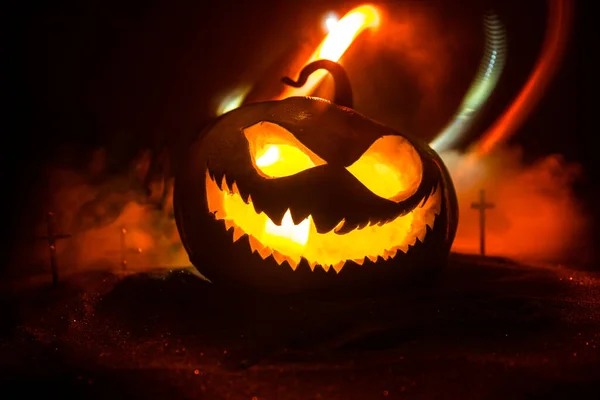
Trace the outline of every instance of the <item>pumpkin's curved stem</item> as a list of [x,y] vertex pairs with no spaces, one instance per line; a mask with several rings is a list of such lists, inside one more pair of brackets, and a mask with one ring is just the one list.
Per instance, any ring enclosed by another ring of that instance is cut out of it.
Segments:
[[311,74],[318,70],[323,69],[327,70],[333,77],[335,84],[335,92],[333,102],[338,105],[351,108],[353,107],[353,96],[350,81],[344,68],[338,63],[330,60],[322,59],[313,62],[305,66],[300,73],[298,81],[294,81],[288,77],[283,77],[281,81],[290,86],[298,88],[303,86]]

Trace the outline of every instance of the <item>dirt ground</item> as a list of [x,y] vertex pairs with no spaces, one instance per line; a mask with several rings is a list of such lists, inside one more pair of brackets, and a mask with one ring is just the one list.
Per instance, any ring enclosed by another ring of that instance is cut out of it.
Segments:
[[3,317],[0,327],[0,363],[3,399],[18,399],[31,395],[58,398],[103,399],[244,399],[249,400],[306,399],[596,399],[600,390],[600,275],[558,267],[527,266],[504,260],[454,255],[444,276],[433,284],[367,298],[311,299],[297,296],[273,297],[234,293],[216,293],[208,284],[186,271],[122,276],[99,272],[72,277],[55,289],[38,285],[5,291],[0,302]]

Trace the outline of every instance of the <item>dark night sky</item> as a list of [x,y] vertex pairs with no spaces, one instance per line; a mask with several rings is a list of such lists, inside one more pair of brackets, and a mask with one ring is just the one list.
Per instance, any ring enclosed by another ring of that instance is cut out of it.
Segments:
[[[110,0],[34,2],[26,0],[11,10],[7,71],[11,109],[4,148],[6,167],[14,193],[23,194],[36,182],[41,161],[54,158],[54,149],[69,141],[89,148],[101,145],[130,149],[131,154],[141,147],[160,146],[196,132],[214,111],[214,97],[245,79],[265,80],[265,71],[282,60],[306,39],[305,27],[315,23],[329,9],[338,9],[341,13],[359,3],[347,1],[222,1],[204,5],[199,2],[157,1],[116,1]],[[589,176],[582,188],[591,202],[598,197],[592,190],[597,174],[590,146],[585,144],[586,128],[581,121],[577,77],[581,32],[579,24],[580,9],[576,9],[575,30],[564,63],[544,98],[513,140],[523,145],[529,158],[557,152],[584,164]],[[478,29],[482,10],[491,3],[505,22],[509,35],[509,61],[499,87],[487,109],[480,129],[492,122],[523,84],[539,52],[545,20],[545,1],[412,1],[437,9],[448,30],[467,37]],[[449,65],[456,77],[443,86],[446,100],[424,125],[422,135],[426,137],[444,124],[457,106],[477,66],[479,42],[474,39],[465,43],[465,50],[457,53],[456,65]],[[409,109],[425,95],[407,83],[389,82],[391,73],[383,68],[382,79],[374,80],[371,92],[355,88],[357,98],[376,109],[383,102],[395,102],[397,109]],[[378,85],[398,87],[402,95],[372,96]],[[348,71],[352,77],[353,68],[375,68],[376,63],[390,65],[383,54],[361,66],[356,63]],[[22,196],[16,196],[12,215],[18,216],[27,205]],[[401,114],[394,120],[414,131],[416,122]],[[379,118],[387,122],[383,113]]]

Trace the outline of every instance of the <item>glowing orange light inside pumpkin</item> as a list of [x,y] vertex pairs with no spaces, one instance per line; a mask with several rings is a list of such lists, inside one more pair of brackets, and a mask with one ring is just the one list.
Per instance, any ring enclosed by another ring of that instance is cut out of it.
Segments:
[[255,169],[265,178],[279,178],[296,174],[303,171],[317,166],[326,164],[327,163],[301,143],[291,134],[281,126],[268,122],[262,122],[245,129],[244,132],[249,145],[249,149]]
[[419,154],[407,140],[400,136],[391,135],[379,138],[370,147],[357,161],[346,169],[370,190],[377,195],[384,198],[396,201],[404,200],[416,192],[421,182],[422,174],[422,165]]
[[[271,177],[279,177],[292,175],[306,169],[316,166],[309,157],[299,149],[290,145],[268,145],[261,156],[257,157],[255,161],[256,166],[264,173]],[[279,238],[288,239],[298,244],[305,245],[308,239],[310,223],[309,217],[299,224],[295,225],[290,214],[289,210],[285,214],[280,225],[276,225],[268,218],[265,225],[265,233],[271,236],[276,240]]]
[[[441,191],[439,187],[422,207],[418,207],[411,212],[386,223],[377,221],[344,234],[335,233],[344,226],[345,220],[340,221],[333,230],[320,234],[311,215],[296,224],[293,219],[293,210],[288,209],[279,223],[273,221],[263,212],[257,213],[254,207],[251,194],[245,201],[235,182],[228,185],[225,176],[220,183],[213,181],[207,172],[206,188],[209,211],[219,220],[223,220],[227,229],[233,229],[233,241],[247,235],[252,251],[257,251],[263,259],[271,256],[280,264],[286,261],[294,270],[303,257],[313,269],[318,265],[327,270],[332,267],[338,272],[348,260],[362,265],[365,259],[375,261],[380,257],[386,259],[396,256],[398,251],[405,252],[418,240],[423,241],[427,232],[427,226],[432,227],[441,207]],[[387,183],[394,188],[389,193],[392,200],[399,194],[414,193],[421,180],[422,168],[419,158],[410,152],[416,152],[407,140],[399,136],[384,136],[374,143],[354,166],[348,167],[367,188],[371,187],[381,192],[386,190],[385,179],[390,179]],[[285,128],[269,122],[262,122],[245,129],[244,134],[248,142],[253,168],[266,179],[288,176],[327,163],[301,143]],[[382,185],[375,182],[384,179]],[[380,158],[372,161],[378,153]],[[369,175],[375,172],[378,176]]]
[[342,234],[335,232],[344,225],[343,219],[332,231],[325,233],[318,233],[311,215],[299,223],[294,225],[289,209],[279,225],[274,222],[264,212],[256,213],[250,196],[247,202],[243,200],[235,183],[230,189],[223,181],[221,187],[206,174],[206,187],[209,209],[217,220],[223,220],[226,229],[233,229],[233,240],[237,242],[242,236],[247,235],[251,249],[265,259],[271,255],[279,265],[286,261],[294,270],[303,258],[307,260],[312,269],[319,265],[328,270],[332,267],[339,272],[347,261],[353,261],[362,265],[366,259],[376,261],[379,257],[386,259],[395,257],[398,251],[405,252],[418,240],[423,241],[427,231],[427,226],[432,227],[440,211],[441,201],[441,192],[439,188],[428,200],[425,205],[388,223],[371,225]]
[[256,159],[256,165],[262,167],[266,167],[274,164],[280,157],[280,153],[279,146],[273,145],[269,145],[265,152],[261,156]]
[[294,223],[289,209],[285,214],[280,225],[275,225],[269,218],[267,221],[265,227],[265,233],[274,237],[288,239],[303,246],[308,242],[311,219],[307,218],[296,225]]
[[262,154],[255,159],[255,163],[262,173],[272,178],[289,176],[310,168],[316,166],[308,155],[298,148],[292,145],[280,144],[282,145],[268,144],[261,152]]

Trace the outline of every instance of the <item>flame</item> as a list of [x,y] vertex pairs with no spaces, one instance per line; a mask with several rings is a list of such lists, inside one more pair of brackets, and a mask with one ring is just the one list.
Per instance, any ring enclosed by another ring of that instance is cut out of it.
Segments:
[[256,165],[260,167],[266,167],[275,164],[280,158],[281,153],[279,149],[280,146],[274,145],[269,145],[265,152],[261,156],[256,159]]
[[[367,28],[374,28],[379,26],[380,18],[378,11],[374,6],[368,5],[363,5],[353,9],[349,12],[336,23],[329,18],[327,26],[330,32],[308,60],[302,65],[307,65],[316,60],[325,59],[337,62],[343,55],[358,35]],[[308,79],[305,85],[300,88],[286,88],[277,99],[281,99],[293,96],[305,96],[310,94],[322,80],[328,72],[320,70],[313,73]]]
[[279,178],[296,174],[307,169],[326,164],[327,163],[300,142],[288,131],[284,128],[276,124],[268,122],[260,122],[243,130],[245,136],[248,141],[253,166],[259,174],[265,178]]
[[270,144],[259,150],[264,153],[257,157],[254,163],[261,173],[268,177],[275,178],[293,175],[302,171],[316,166],[309,156],[303,152],[300,148],[292,145],[280,145]]
[[298,225],[294,224],[290,211],[288,210],[283,217],[281,225],[278,226],[268,219],[265,226],[265,233],[270,236],[275,240],[278,240],[279,238],[286,239],[303,246],[308,242],[311,218],[309,217],[300,222]]

